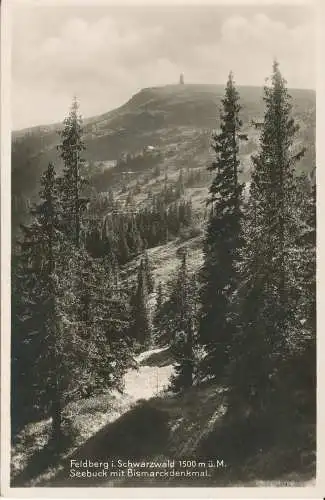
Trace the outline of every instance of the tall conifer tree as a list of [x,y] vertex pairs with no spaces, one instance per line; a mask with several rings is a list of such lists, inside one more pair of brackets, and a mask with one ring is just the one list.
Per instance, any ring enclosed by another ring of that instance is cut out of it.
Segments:
[[236,407],[239,401],[259,413],[267,410],[273,397],[278,393],[279,384],[276,375],[282,360],[286,356],[289,338],[297,328],[296,314],[300,298],[297,289],[296,243],[298,232],[295,203],[296,197],[296,181],[294,175],[295,164],[304,155],[304,150],[296,150],[294,140],[298,128],[291,116],[292,106],[285,82],[279,70],[278,63],[274,62],[270,85],[265,87],[264,92],[265,112],[260,139],[260,148],[258,154],[252,156],[253,169],[248,207],[245,220],[245,247],[242,253],[242,284],[240,292],[241,310],[241,319],[234,354],[234,366],[232,372],[232,385],[231,404]]
[[[41,180],[40,201],[32,211],[33,221],[29,226],[22,226],[23,234],[20,253],[17,258],[19,263],[17,276],[20,290],[20,298],[19,319],[21,327],[13,331],[13,379],[17,382],[16,387],[22,386],[26,390],[30,392],[30,398],[26,406],[30,405],[30,409],[37,406],[44,408],[49,407],[49,411],[52,417],[53,427],[53,436],[59,439],[61,431],[61,420],[60,391],[62,372],[62,350],[60,322],[61,309],[59,300],[60,276],[62,272],[63,262],[61,253],[63,242],[62,235],[59,230],[59,218],[60,210],[54,166],[50,163]],[[14,339],[17,332],[23,336],[19,339]],[[28,364],[24,366],[25,358],[29,360]]]
[[172,387],[176,392],[192,386],[196,367],[197,322],[197,314],[198,290],[196,276],[191,276],[187,266],[186,253],[183,253],[176,280],[173,283],[168,307],[170,320],[169,324],[171,341],[171,348],[176,361],[175,369],[175,373],[172,379]]
[[148,253],[146,250],[143,258],[144,272],[145,273],[147,290],[149,294],[153,292],[154,288],[154,277],[153,275],[151,262],[150,262]]
[[74,98],[69,115],[65,118],[63,130],[61,132],[62,141],[58,148],[64,164],[63,177],[60,181],[61,186],[62,208],[62,215],[65,233],[72,239],[78,248],[80,245],[80,239],[82,227],[82,214],[86,208],[87,200],[84,196],[84,190],[87,183],[85,179],[82,175],[82,167],[84,163],[82,156],[85,146],[82,137],[82,121],[77,100]]
[[239,117],[240,110],[239,95],[235,87],[232,73],[230,73],[227,84],[224,98],[222,104],[220,132],[213,135],[213,148],[216,158],[208,170],[216,173],[210,188],[210,196],[207,204],[211,206],[204,247],[204,263],[202,273],[202,308],[200,326],[200,341],[205,347],[207,354],[202,365],[203,372],[209,376],[221,378],[229,361],[229,351],[233,340],[235,320],[233,316],[232,305],[234,294],[238,285],[236,265],[241,244],[241,203],[242,187],[238,177],[240,169],[239,152],[239,144],[241,140],[248,139],[241,132],[242,123]]
[[131,337],[142,346],[148,347],[151,341],[151,331],[149,318],[147,304],[148,297],[147,278],[143,259],[141,259],[138,271],[136,288],[131,301],[131,313],[132,317],[131,324]]
[[20,410],[23,401],[29,409],[28,416],[52,417],[54,443],[59,444],[62,431],[64,409],[68,402],[112,387],[122,388],[124,370],[133,363],[130,342],[126,335],[129,325],[128,298],[118,285],[117,275],[110,273],[111,268],[92,258],[83,247],[81,239],[82,220],[81,215],[85,205],[81,194],[83,181],[79,169],[79,163],[75,163],[75,144],[80,152],[82,145],[76,106],[65,123],[61,150],[65,163],[63,178],[57,179],[51,163],[41,180],[40,202],[31,213],[32,221],[30,225],[23,227],[23,239],[20,252],[15,258],[15,291],[20,290],[20,297],[14,302],[15,319],[12,348],[13,385],[20,388],[13,403],[16,412]]

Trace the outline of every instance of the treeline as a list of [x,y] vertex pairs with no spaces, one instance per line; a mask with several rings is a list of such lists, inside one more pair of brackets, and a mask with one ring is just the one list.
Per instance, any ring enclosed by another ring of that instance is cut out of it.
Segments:
[[95,223],[88,231],[85,236],[85,240],[86,248],[93,257],[103,257],[107,255],[116,260],[122,266],[143,252],[146,248],[150,248],[158,245],[166,243],[179,235],[182,228],[191,226],[192,222],[192,208],[191,201],[181,200],[167,205],[160,197],[156,197],[150,206],[138,209],[134,208],[134,213],[131,207],[128,212],[124,210],[118,211],[113,208],[112,212],[101,220]]
[[189,272],[185,254],[180,264],[178,274],[165,288],[158,286],[154,328],[157,341],[170,344],[177,361],[176,371],[172,385],[176,391],[184,390],[195,382],[212,381],[227,389],[228,415],[230,419],[241,419],[248,415],[254,427],[258,422],[267,429],[282,422],[315,421],[316,399],[316,191],[314,179],[305,175],[297,175],[294,170],[306,151],[296,145],[295,139],[298,128],[291,115],[291,101],[283,78],[275,61],[271,79],[264,89],[265,114],[263,122],[255,125],[260,131],[259,150],[251,157],[252,173],[248,196],[244,192],[244,186],[239,180],[242,167],[239,154],[241,142],[245,143],[248,138],[242,131],[240,98],[230,73],[222,105],[220,130],[213,134],[214,161],[209,167],[213,177],[208,200],[209,213],[204,244],[204,264],[197,277]]

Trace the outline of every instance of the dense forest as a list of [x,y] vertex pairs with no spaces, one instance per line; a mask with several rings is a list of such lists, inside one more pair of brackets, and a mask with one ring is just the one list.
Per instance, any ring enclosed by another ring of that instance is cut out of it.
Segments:
[[[250,442],[262,447],[266,438],[275,437],[279,429],[290,430],[290,444],[302,440],[314,451],[316,411],[316,205],[315,164],[310,167],[313,175],[300,172],[299,165],[306,148],[295,140],[299,128],[292,115],[292,101],[276,61],[263,93],[264,118],[253,124],[259,135],[258,149],[250,155],[251,171],[250,181],[244,181],[241,151],[251,139],[243,129],[240,94],[236,88],[233,73],[229,74],[220,112],[216,118],[216,129],[211,131],[212,159],[204,168],[182,170],[172,182],[166,174],[157,191],[149,193],[139,204],[135,198],[142,188],[138,182],[124,189],[122,202],[108,184],[113,175],[108,171],[90,179],[87,175],[82,121],[76,99],[63,125],[57,154],[64,167],[59,172],[52,160],[41,175],[39,199],[24,208],[29,211],[28,221],[21,225],[13,246],[12,265],[11,419],[13,445],[26,425],[50,418],[51,428],[47,445],[52,453],[59,453],[73,438],[73,424],[65,414],[66,407],[107,391],[123,391],[125,373],[137,366],[137,356],[150,349],[166,346],[173,360],[173,371],[167,392],[181,396],[198,387],[217,386],[224,396],[225,411],[219,437],[207,447],[211,456],[216,456],[228,440],[229,448]],[[179,253],[177,271],[165,283],[155,280],[149,250],[179,239],[185,240],[200,233],[204,264],[194,271],[189,265],[186,244]],[[198,232],[199,218],[185,187],[201,185],[202,179],[209,179],[210,185],[205,202],[203,230]],[[152,168],[151,181],[161,174],[158,164],[156,158],[147,154],[120,159],[122,171],[141,169],[144,161]],[[295,434],[295,429],[312,427],[312,438]]]

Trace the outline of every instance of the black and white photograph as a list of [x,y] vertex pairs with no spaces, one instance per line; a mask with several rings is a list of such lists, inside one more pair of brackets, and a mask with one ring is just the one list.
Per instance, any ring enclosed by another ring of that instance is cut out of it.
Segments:
[[11,3],[11,252],[10,345],[10,405],[10,489],[85,488],[177,488],[274,487],[313,487],[316,483],[316,407],[317,381],[316,356],[316,15],[313,3],[135,3],[34,2],[25,0]]

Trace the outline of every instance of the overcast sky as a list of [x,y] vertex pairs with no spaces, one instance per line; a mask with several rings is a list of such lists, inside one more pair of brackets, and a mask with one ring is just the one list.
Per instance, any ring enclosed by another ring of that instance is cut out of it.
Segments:
[[23,4],[13,10],[12,53],[12,119],[14,129],[35,125],[61,121],[67,112],[74,94],[80,99],[82,116],[89,116],[105,112],[122,104],[141,88],[178,82],[180,71],[185,74],[185,83],[225,83],[230,68],[234,71],[237,84],[263,85],[265,77],[269,75],[273,57],[278,58],[282,72],[290,87],[315,88],[314,53],[314,23],[312,10],[302,7],[225,6],[116,6],[97,7],[93,6],[30,6]]

